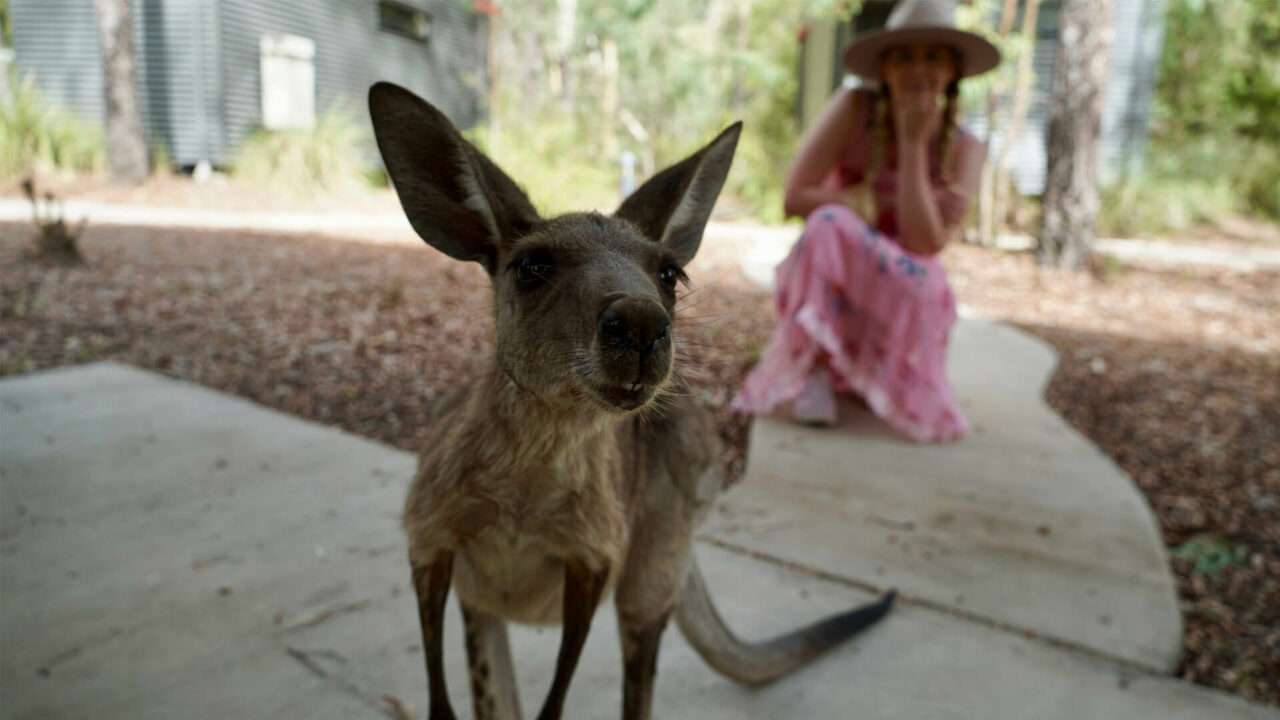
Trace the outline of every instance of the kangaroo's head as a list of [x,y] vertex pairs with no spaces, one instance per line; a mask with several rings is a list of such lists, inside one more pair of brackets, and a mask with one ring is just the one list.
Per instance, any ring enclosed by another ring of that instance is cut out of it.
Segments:
[[389,83],[376,83],[369,92],[369,105],[378,146],[406,214],[414,229],[428,244],[454,258],[483,264],[493,284],[496,318],[496,358],[498,366],[517,386],[547,401],[583,404],[619,414],[646,406],[669,385],[673,367],[673,326],[677,286],[700,244],[704,228],[729,169],[742,124],[734,124],[696,154],[654,176],[621,204],[615,214],[576,213],[543,220],[521,189],[485,155],[464,139],[441,112],[409,91]]

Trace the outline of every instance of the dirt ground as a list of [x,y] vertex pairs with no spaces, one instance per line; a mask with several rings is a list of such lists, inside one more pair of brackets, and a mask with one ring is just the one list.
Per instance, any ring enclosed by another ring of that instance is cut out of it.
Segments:
[[[87,266],[53,267],[25,258],[34,233],[29,225],[0,224],[0,375],[106,359],[117,360],[237,394],[272,407],[411,450],[418,449],[441,395],[471,376],[488,347],[491,311],[481,268],[453,263],[410,238],[356,238],[90,226],[81,243]],[[1183,677],[1280,706],[1280,275],[1194,268],[1154,269],[1112,264],[1099,274],[1038,269],[1028,256],[957,245],[943,256],[961,303],[988,317],[1008,320],[1055,345],[1062,360],[1047,393],[1050,404],[1132,476],[1151,501],[1172,554],[1187,625]],[[757,357],[772,326],[770,297],[745,281],[730,257],[698,259],[689,272],[695,282],[679,303],[686,373],[699,399],[718,412],[730,473],[741,472],[746,425],[726,409],[732,393]]]

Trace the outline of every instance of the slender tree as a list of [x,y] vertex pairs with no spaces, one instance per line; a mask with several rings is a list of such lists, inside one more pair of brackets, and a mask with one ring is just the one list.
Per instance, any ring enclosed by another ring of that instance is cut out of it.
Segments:
[[95,0],[103,60],[104,77],[106,146],[109,171],[114,179],[127,182],[141,182],[149,174],[149,153],[142,126],[132,38],[132,24],[129,0]]
[[1099,140],[1110,50],[1113,32],[1113,0],[1062,0],[1059,17],[1058,50],[1053,80],[1047,148],[1047,174],[1043,200],[1043,220],[1038,240],[1037,259],[1043,264],[1075,268],[1083,267],[1090,253],[1094,238],[1094,225],[1099,205],[1098,180]]
[[1027,0],[1024,7],[1021,34],[1026,43],[1024,51],[1017,60],[1017,71],[1012,100],[1011,121],[1005,132],[1000,150],[993,163],[994,181],[994,191],[993,214],[998,221],[1003,222],[1006,215],[1010,189],[1008,158],[1022,131],[1029,109],[1034,76],[1033,65],[1036,37],[1036,26],[1041,0]]

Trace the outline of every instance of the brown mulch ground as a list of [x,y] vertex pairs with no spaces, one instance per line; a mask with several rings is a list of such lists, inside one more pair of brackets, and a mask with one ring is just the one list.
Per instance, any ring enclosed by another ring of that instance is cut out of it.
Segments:
[[[470,375],[488,347],[489,302],[480,268],[453,263],[408,238],[378,238],[380,244],[337,238],[158,229],[90,227],[81,243],[87,267],[53,267],[24,259],[33,234],[29,225],[0,224],[0,375],[105,359],[121,361],[244,396],[263,404],[412,450],[418,448],[437,398]],[[987,317],[1005,318],[1057,347],[1062,363],[1048,390],[1049,404],[1117,461],[1147,494],[1170,546],[1187,621],[1185,678],[1280,706],[1280,276],[1215,270],[1114,268],[1107,277],[1039,269],[1027,257],[957,245],[945,255],[959,299]],[[695,393],[719,413],[730,472],[740,472],[746,425],[726,412],[728,400],[766,341],[772,320],[770,297],[749,285],[727,258],[701,258],[681,310]]]

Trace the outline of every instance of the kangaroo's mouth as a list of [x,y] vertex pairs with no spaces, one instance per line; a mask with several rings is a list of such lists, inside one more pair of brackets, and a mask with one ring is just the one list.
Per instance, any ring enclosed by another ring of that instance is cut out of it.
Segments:
[[634,382],[632,383],[609,384],[599,389],[599,394],[606,403],[624,411],[630,411],[640,408],[654,396],[656,388],[653,384]]

